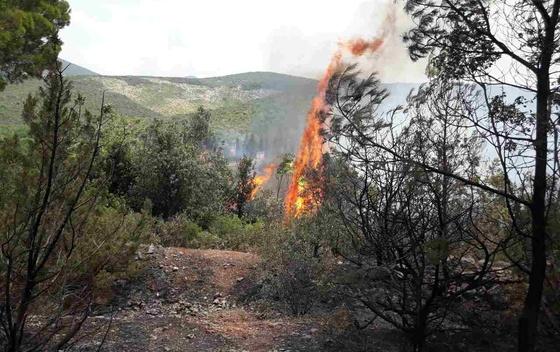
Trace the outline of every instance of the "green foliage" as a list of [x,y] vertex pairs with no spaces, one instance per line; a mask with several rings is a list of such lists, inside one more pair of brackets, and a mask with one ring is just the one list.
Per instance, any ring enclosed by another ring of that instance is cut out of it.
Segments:
[[254,160],[247,156],[243,156],[239,161],[237,167],[236,182],[232,202],[232,206],[239,218],[243,217],[247,203],[251,200],[254,191],[257,185],[255,183],[255,174]]
[[209,227],[209,232],[220,239],[220,247],[235,250],[247,250],[253,247],[258,239],[261,235],[263,230],[263,223],[259,222],[251,223],[247,223],[238,217],[233,215],[225,214],[226,215],[217,216],[211,223]]
[[331,270],[332,262],[332,257],[329,252],[324,251],[322,235],[314,231],[314,227],[320,223],[319,217],[309,217],[296,221],[288,227],[278,223],[268,223],[259,241],[257,249],[263,259],[260,273],[261,288],[260,295],[273,300],[279,300],[284,308],[294,315],[303,315],[309,313],[313,308],[329,291],[328,274]]
[[188,142],[198,147],[210,148],[214,145],[213,136],[210,127],[211,115],[209,111],[200,106],[197,111],[191,118],[187,134]]
[[253,223],[247,223],[235,216],[229,214],[219,215],[215,215],[213,219],[206,230],[190,219],[186,213],[182,213],[165,220],[159,219],[156,228],[156,233],[161,243],[165,246],[171,246],[191,248],[212,249],[247,250],[253,248],[256,242],[261,235],[263,224],[259,222]]
[[137,136],[138,142],[124,142],[124,147],[118,144],[108,156],[108,163],[123,176],[113,182],[122,192],[127,191],[127,198],[134,209],[141,210],[147,198],[152,203],[152,214],[166,218],[184,212],[191,218],[202,224],[210,220],[213,214],[222,212],[228,194],[230,173],[225,160],[219,151],[208,150],[191,142],[189,134],[192,128],[186,123],[165,124],[156,120]]
[[[147,214],[130,212],[122,199],[108,197],[105,204],[99,205],[92,214],[84,230],[85,236],[76,246],[75,253],[70,264],[75,280],[90,281],[95,289],[94,294],[97,302],[106,303],[113,295],[112,287],[114,282],[119,279],[132,280],[142,269],[134,259],[140,245],[151,242],[153,237],[154,220]],[[97,301],[97,296],[101,297],[101,301]]]
[[0,91],[4,88],[6,83],[20,81],[27,76],[39,77],[43,70],[54,65],[61,48],[62,43],[58,37],[58,32],[70,22],[70,11],[68,3],[62,0],[36,0],[28,1],[18,0],[14,1],[2,0],[0,4]]
[[202,232],[202,228],[192,221],[184,214],[179,214],[167,220],[160,220],[157,227],[157,233],[161,243],[165,246],[194,248],[198,248],[198,246],[194,244],[198,239]]

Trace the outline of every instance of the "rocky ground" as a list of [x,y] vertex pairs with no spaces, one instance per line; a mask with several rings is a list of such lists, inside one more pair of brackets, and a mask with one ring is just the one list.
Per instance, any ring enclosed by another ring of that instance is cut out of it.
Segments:
[[157,248],[152,246],[141,252],[138,259],[147,263],[145,274],[135,284],[125,283],[114,300],[113,312],[109,311],[96,315],[89,319],[82,338],[74,348],[78,351],[94,351],[104,338],[102,351],[319,351],[320,319],[316,317],[292,317],[269,311],[255,304],[244,304],[241,299],[253,285],[251,279],[258,266],[258,258],[254,255],[246,253],[212,250],[195,250],[180,248]]
[[[150,246],[140,251],[136,260],[144,265],[139,277],[133,280],[120,282],[116,285],[116,293],[110,301],[97,306],[93,315],[86,323],[76,344],[72,347],[71,351],[188,351],[303,351],[307,352],[326,351],[349,351],[394,352],[406,350],[406,341],[400,333],[378,319],[365,330],[356,330],[344,309],[333,310],[330,305],[315,310],[310,314],[299,317],[292,316],[272,302],[246,298],[253,297],[260,268],[259,258],[255,254],[217,250],[199,250]],[[513,351],[515,346],[511,331],[502,336],[457,333],[449,336],[438,336],[439,342],[433,351],[496,351]],[[555,350],[552,343],[542,351]]]

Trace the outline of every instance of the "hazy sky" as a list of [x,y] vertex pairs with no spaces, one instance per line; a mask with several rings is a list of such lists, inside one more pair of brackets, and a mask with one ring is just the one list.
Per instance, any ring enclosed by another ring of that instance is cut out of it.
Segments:
[[[72,10],[72,23],[62,31],[62,38],[65,43],[60,57],[102,74],[113,75],[197,76],[204,77],[251,71],[273,71],[317,78],[326,66],[339,40],[360,37],[371,38],[378,30],[387,0],[150,0],[69,0]],[[423,64],[413,64],[408,60],[404,46],[392,54],[385,80],[392,81],[417,81],[422,78]]]

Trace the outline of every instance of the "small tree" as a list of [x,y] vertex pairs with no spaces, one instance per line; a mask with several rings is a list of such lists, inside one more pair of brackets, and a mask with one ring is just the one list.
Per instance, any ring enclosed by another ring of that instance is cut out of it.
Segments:
[[233,198],[233,207],[239,219],[243,217],[246,205],[251,199],[251,197],[256,187],[254,180],[256,175],[253,159],[247,156],[243,156],[238,163],[237,168],[236,184],[235,186]]
[[207,110],[200,106],[192,117],[188,126],[187,134],[189,143],[198,146],[210,149],[214,146],[213,136],[210,127],[211,112]]
[[283,154],[280,162],[276,170],[277,186],[276,199],[278,202],[281,189],[283,185],[283,181],[287,174],[291,173],[293,170],[293,166],[294,156],[291,154]]
[[[39,99],[30,96],[24,104],[23,119],[30,129],[31,145],[24,145],[16,138],[3,141],[0,155],[3,167],[0,205],[1,269],[0,342],[5,351],[61,350],[78,331],[89,314],[91,301],[91,288],[86,285],[73,285],[74,273],[74,252],[81,242],[98,199],[93,177],[100,148],[101,130],[109,108],[102,103],[100,116],[94,116],[87,111],[81,111],[84,101],[80,96],[72,102],[70,83],[63,78],[63,71],[59,67],[54,71],[49,72],[45,80],[45,87],[40,90]],[[31,326],[29,322],[32,314],[41,317]],[[88,248],[91,255],[96,248]]]
[[189,128],[187,124],[182,131],[176,124],[167,124],[161,121],[155,121],[141,134],[139,146],[132,151],[134,180],[130,192],[130,200],[136,210],[141,209],[148,198],[151,202],[153,215],[168,218],[184,211],[188,217],[196,221],[202,221],[211,214],[218,213],[222,211],[228,195],[228,183],[230,179],[230,172],[221,151],[206,150],[199,144],[188,139]]
[[[392,112],[387,120],[376,117],[375,111],[386,95],[374,78],[359,80],[355,72],[350,69],[334,79],[335,93],[331,132],[331,140],[337,148],[333,152],[347,164],[337,176],[341,183],[334,198],[337,203],[338,213],[344,220],[353,250],[336,250],[346,257],[360,279],[347,281],[349,292],[361,305],[409,335],[414,351],[423,351],[427,337],[435,331],[443,329],[457,311],[457,307],[466,294],[495,281],[490,275],[495,255],[502,247],[487,224],[492,221],[485,214],[485,200],[477,189],[452,178],[447,174],[460,173],[471,179],[477,177],[481,140],[464,128],[465,112],[462,102],[473,94],[472,88],[445,83],[423,87],[410,102],[406,123],[394,122],[403,117],[398,110]],[[420,160],[440,169],[442,173],[433,173],[408,160]]]

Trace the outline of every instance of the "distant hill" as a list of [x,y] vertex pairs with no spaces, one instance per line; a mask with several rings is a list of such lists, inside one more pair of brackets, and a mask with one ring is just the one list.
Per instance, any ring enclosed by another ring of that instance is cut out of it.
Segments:
[[[274,143],[286,152],[291,151],[298,142],[310,101],[315,92],[316,81],[310,79],[268,72],[255,72],[208,78],[180,77],[101,76],[77,65],[71,65],[65,73],[72,81],[76,92],[81,93],[86,99],[86,108],[96,112],[101,100],[102,92],[106,92],[106,100],[120,116],[135,118],[188,118],[201,105],[212,112],[212,127],[224,140],[233,142],[237,139],[242,140],[251,133],[263,140],[275,139]],[[37,80],[27,80],[22,83],[10,85],[0,95],[0,125],[17,125],[21,123],[20,115],[25,97],[29,94],[37,91],[41,82]]]
[[[77,65],[71,65],[66,72],[76,90],[86,98],[86,108],[97,112],[101,100],[102,92],[106,92],[106,102],[112,105],[116,112],[125,117],[147,119],[189,118],[200,105],[212,112],[211,124],[215,132],[230,146],[237,144],[252,134],[257,141],[261,150],[269,150],[275,153],[294,152],[299,142],[311,101],[316,92],[317,81],[305,78],[270,72],[251,72],[210,78],[176,77],[102,76]],[[18,126],[21,122],[20,116],[24,99],[30,93],[36,92],[40,84],[40,80],[28,80],[20,84],[9,85],[0,95],[0,125]],[[395,83],[384,85],[391,94],[384,104],[388,109],[404,103],[411,90],[418,88],[418,84]]]
[[100,75],[88,69],[70,62],[62,59],[59,61],[62,61],[64,67],[68,66],[65,72],[66,76],[96,76]]

